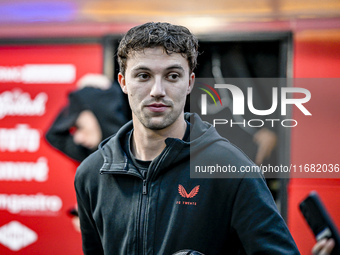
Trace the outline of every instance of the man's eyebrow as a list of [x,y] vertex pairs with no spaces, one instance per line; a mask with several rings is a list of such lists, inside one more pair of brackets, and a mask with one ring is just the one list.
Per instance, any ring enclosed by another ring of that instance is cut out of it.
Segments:
[[167,70],[174,69],[182,69],[180,70],[184,71],[184,68],[180,65],[174,65],[170,66],[166,68]]
[[151,69],[145,66],[139,66],[132,68],[132,71],[147,70],[147,71],[151,70]]
[[[146,66],[137,66],[133,68],[132,71],[151,71],[151,69]],[[179,69],[183,71],[185,71],[183,67],[180,65],[174,64],[176,65],[172,65],[166,68],[166,70]]]

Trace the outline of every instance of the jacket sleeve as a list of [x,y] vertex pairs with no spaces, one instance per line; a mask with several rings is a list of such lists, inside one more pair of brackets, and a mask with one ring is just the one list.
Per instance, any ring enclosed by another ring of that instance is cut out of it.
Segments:
[[263,178],[248,178],[246,177],[241,180],[234,202],[232,216],[232,226],[235,230],[247,254],[275,255],[290,254],[288,255],[300,254],[292,237],[283,219],[280,215],[277,209],[271,194]]
[[80,221],[80,225],[82,238],[82,246],[84,255],[104,255],[104,253],[99,233],[98,232],[91,212],[90,205],[90,201],[89,197],[86,193],[86,191],[84,188],[84,182],[76,173],[75,183],[75,187],[78,206],[78,212]]
[[69,157],[79,162],[85,159],[91,152],[91,151],[84,147],[74,143],[73,138],[70,132],[71,126],[64,125],[66,113],[68,109],[65,107],[59,114],[47,132],[45,137],[49,144]]

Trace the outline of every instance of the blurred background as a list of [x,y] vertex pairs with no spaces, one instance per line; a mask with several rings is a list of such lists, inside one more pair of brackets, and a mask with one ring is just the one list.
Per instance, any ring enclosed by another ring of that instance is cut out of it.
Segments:
[[[82,254],[80,233],[75,230],[69,210],[75,206],[75,196],[73,188],[73,178],[79,162],[68,157],[51,146],[45,139],[45,134],[61,110],[68,102],[68,94],[76,89],[78,80],[87,73],[101,73],[115,81],[117,74],[116,49],[122,34],[135,25],[151,21],[164,21],[188,27],[200,39],[202,56],[197,71],[198,77],[204,77],[214,54],[225,56],[225,75],[231,77],[287,78],[305,78],[299,87],[304,87],[311,92],[312,98],[305,106],[313,115],[308,118],[294,107],[288,115],[299,122],[295,128],[279,128],[274,131],[279,139],[273,155],[275,164],[303,166],[307,164],[335,165],[340,163],[340,113],[339,87],[340,69],[340,0],[238,0],[185,1],[173,0],[168,2],[127,0],[123,1],[57,0],[36,1],[32,0],[0,0],[0,250],[0,254]],[[317,190],[336,224],[340,227],[340,173],[334,173],[326,178],[311,175],[307,178],[298,178],[293,175],[277,176],[270,185],[282,215],[285,219],[302,254],[309,254],[315,242],[313,235],[298,209],[298,204],[313,190]]]

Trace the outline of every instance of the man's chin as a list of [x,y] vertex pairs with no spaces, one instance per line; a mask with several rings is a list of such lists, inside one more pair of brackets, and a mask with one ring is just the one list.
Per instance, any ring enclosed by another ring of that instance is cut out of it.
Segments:
[[172,124],[171,121],[168,120],[163,117],[159,116],[161,117],[154,117],[145,121],[144,124],[145,127],[151,130],[161,130],[166,128]]
[[143,125],[147,128],[151,130],[161,130],[166,128],[170,125],[167,125],[163,123],[147,123],[149,124]]

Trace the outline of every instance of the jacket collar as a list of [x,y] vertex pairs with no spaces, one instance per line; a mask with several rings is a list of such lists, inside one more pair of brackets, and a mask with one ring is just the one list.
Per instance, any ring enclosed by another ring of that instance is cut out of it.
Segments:
[[[168,138],[165,140],[166,146],[163,152],[157,157],[152,162],[162,160],[162,168],[168,167],[186,158],[190,160],[190,153],[194,153],[205,148],[205,147],[218,140],[225,139],[218,135],[214,127],[210,124],[201,120],[197,114],[185,113],[185,119],[189,121],[192,125],[189,142],[186,142],[180,139],[174,138]],[[126,141],[126,134],[133,129],[133,125],[132,121],[129,121],[114,135],[106,139],[99,145],[99,149],[104,159],[104,163],[100,171],[102,173],[107,173],[128,174],[141,176],[137,168],[136,168],[128,157],[123,149]]]

